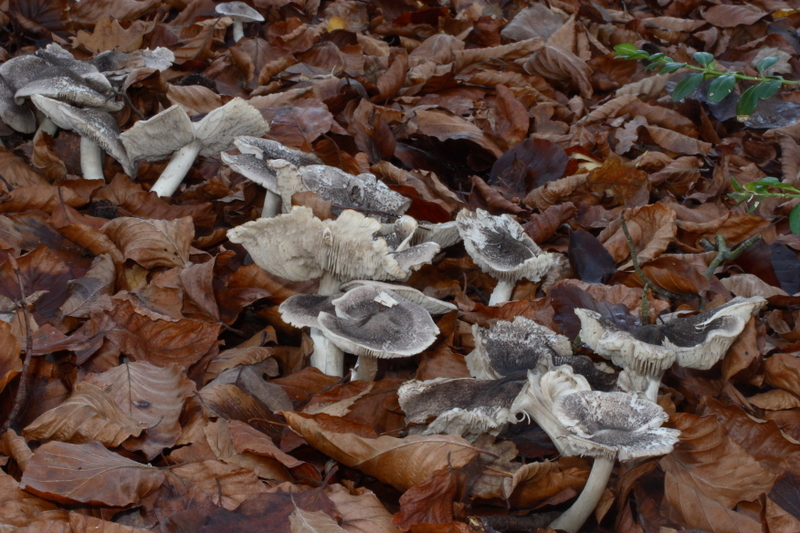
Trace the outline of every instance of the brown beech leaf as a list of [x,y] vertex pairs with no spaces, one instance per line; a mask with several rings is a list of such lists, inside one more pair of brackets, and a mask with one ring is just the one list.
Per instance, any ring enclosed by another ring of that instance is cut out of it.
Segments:
[[272,348],[253,346],[243,348],[234,348],[222,351],[210,361],[203,376],[203,383],[205,384],[211,381],[225,371],[240,365],[251,365],[262,362],[272,356],[274,351]]
[[6,473],[0,473],[0,527],[4,531],[10,531],[24,527],[37,520],[43,520],[47,519],[66,520],[67,511],[61,510],[53,503],[33,495],[20,489],[18,481]]
[[306,511],[301,508],[297,508],[289,517],[290,527],[291,533],[305,533],[309,532],[322,533],[347,533],[347,531],[338,525],[337,521],[329,515],[321,511]]
[[148,269],[159,266],[173,267],[186,265],[189,261],[190,244],[194,236],[194,226],[192,217],[186,217],[173,221],[121,217],[111,221],[104,227],[103,231],[119,248],[127,259],[131,259]]
[[630,164],[625,164],[618,156],[611,156],[603,162],[602,166],[590,171],[586,181],[589,191],[610,193],[618,203],[623,204],[632,199],[647,182],[647,174]]
[[141,464],[109,451],[101,443],[71,444],[52,441],[44,444],[36,450],[20,482],[20,488],[44,498],[67,504],[78,503],[119,507],[138,503],[143,497],[157,489],[163,481],[164,473],[157,468]]
[[442,110],[428,109],[415,111],[418,130],[420,134],[436,138],[441,141],[454,140],[467,140],[483,148],[495,157],[500,157],[504,151],[493,141],[476,125],[460,117]]
[[[57,315],[59,308],[67,297],[67,282],[73,277],[70,269],[55,251],[42,244],[33,251],[18,258],[21,279],[27,299],[20,294],[19,279],[8,261],[0,265],[0,294],[14,301],[27,301],[33,304],[33,317],[38,324],[44,324],[48,319]],[[35,295],[32,302],[30,296]]]
[[83,48],[95,54],[106,51],[115,50],[120,52],[131,53],[139,50],[142,44],[144,34],[151,32],[155,24],[136,20],[129,27],[124,28],[120,25],[119,20],[108,17],[103,17],[97,22],[92,33],[81,31],[77,33],[76,40]]
[[96,0],[87,4],[78,5],[71,9],[70,16],[73,21],[88,26],[93,26],[101,19],[107,17],[121,21],[136,19],[158,4],[156,0]]
[[278,141],[288,146],[307,151],[312,151],[312,144],[316,139],[330,131],[334,123],[334,118],[326,105],[321,100],[314,98],[306,98],[295,101],[291,106],[261,108],[262,115],[270,124],[270,130],[265,136],[269,138]]
[[131,450],[140,450],[149,458],[154,457],[164,449],[172,446],[181,434],[181,427],[178,421],[185,399],[194,393],[194,386],[176,364],[161,368],[145,362],[132,362],[123,364],[101,374],[89,374],[85,381],[107,390],[121,411],[125,413],[147,430],[140,438],[127,440],[125,447]]
[[295,406],[306,402],[313,395],[336,384],[340,380],[333,376],[328,376],[317,369],[313,367],[307,366],[301,371],[284,377],[272,380],[271,382],[280,385],[287,393]]
[[63,203],[73,207],[78,207],[86,204],[86,200],[70,189],[63,187],[57,187],[49,185],[37,185],[33,186],[20,187],[0,197],[0,213],[12,213],[30,210],[38,210],[47,213],[52,213],[55,208]]
[[289,425],[313,446],[333,459],[393,486],[401,492],[422,482],[434,471],[448,467],[460,468],[481,452],[460,437],[447,435],[427,436],[409,436],[402,439],[385,436],[374,439],[368,439],[345,433],[338,433],[323,429],[316,420],[293,412],[282,412]]
[[505,479],[503,485],[505,495],[513,507],[520,508],[534,507],[555,497],[559,494],[570,489],[579,492],[585,484],[589,472],[584,469],[567,465],[562,466],[558,463],[545,460],[541,462],[536,462],[523,465],[513,473],[513,477]]
[[235,385],[231,384],[224,384],[218,385],[213,382],[198,391],[198,396],[202,401],[202,405],[209,417],[221,417],[227,420],[236,420],[251,424],[260,431],[271,436],[279,434],[279,428],[269,422],[278,422],[278,418],[271,412],[267,406]]
[[538,74],[547,79],[577,87],[584,98],[592,97],[593,91],[591,83],[591,69],[585,61],[569,50],[561,47],[548,44],[531,58],[524,66],[527,71]]
[[69,298],[64,302],[60,308],[61,313],[66,316],[82,317],[87,318],[93,309],[97,309],[97,301],[104,295],[109,296],[113,293],[116,271],[113,260],[109,254],[102,254],[95,258],[91,267],[84,277],[71,281],[69,285],[71,294]]
[[528,222],[522,226],[528,235],[538,244],[548,241],[557,231],[560,226],[565,222],[574,218],[576,211],[576,206],[571,202],[566,202],[559,205],[554,205],[547,208],[540,214],[533,214]]
[[190,115],[206,113],[223,106],[227,101],[220,95],[208,88],[201,85],[196,85],[180,86],[170,85],[167,93],[167,97],[172,104],[178,104]]
[[20,341],[16,336],[12,334],[12,327],[8,322],[0,321],[0,391],[4,390],[8,383],[22,371],[22,361],[20,358],[21,345]]
[[500,189],[489,185],[478,176],[472,176],[471,180],[473,188],[469,198],[470,207],[474,209],[482,208],[494,214],[505,213],[519,214],[525,210],[512,201],[505,198]]
[[339,484],[334,484],[326,487],[326,494],[335,505],[342,516],[342,526],[350,533],[399,533],[399,529],[392,523],[392,515],[386,509],[373,492],[363,487],[354,488],[350,490]]
[[759,346],[759,337],[756,326],[756,319],[754,318],[748,321],[744,329],[730,348],[723,361],[722,372],[724,379],[728,380],[741,371],[746,369],[758,358],[761,353]]
[[567,166],[569,157],[561,147],[551,141],[535,138],[528,138],[507,151],[493,164],[490,174],[489,184],[505,188],[517,195],[522,196],[537,188],[561,178]]
[[767,13],[750,4],[745,4],[741,5],[714,5],[710,7],[702,13],[702,17],[708,22],[716,26],[724,28],[731,28],[740,25],[751,25],[767,15]]
[[[290,481],[291,477],[287,470],[282,463],[266,455],[259,455],[235,449],[232,438],[229,422],[223,419],[218,420],[206,425],[204,431],[207,443],[218,459],[226,463],[238,465],[253,472],[261,479],[266,479],[278,481]],[[268,436],[264,435],[265,440],[269,440]],[[236,420],[231,422],[242,424]]]
[[673,130],[657,126],[649,125],[644,125],[653,140],[660,146],[665,149],[680,154],[693,155],[695,154],[706,155],[712,147],[711,143],[705,142],[685,135]]
[[22,433],[29,439],[54,440],[65,442],[82,443],[97,441],[111,448],[119,446],[127,437],[139,435],[145,426],[124,412],[113,400],[108,392],[90,383],[83,382],[78,384],[70,398],[57,407],[46,412],[25,428]]
[[331,219],[335,218],[331,212],[332,202],[323,198],[317,194],[311,191],[304,191],[293,194],[291,200],[292,206],[305,206],[311,208],[313,215],[321,220]]
[[400,511],[394,515],[392,522],[403,530],[407,530],[413,525],[421,523],[438,524],[445,524],[453,521],[453,501],[457,493],[459,472],[454,469],[447,468],[433,471],[425,481],[410,488],[400,498]]
[[681,430],[681,444],[673,453],[661,459],[660,463],[664,471],[673,478],[678,485],[687,487],[678,490],[693,490],[719,503],[730,510],[740,501],[753,501],[763,492],[769,492],[774,482],[779,476],[766,469],[744,449],[727,435],[725,428],[716,418],[708,416],[702,417],[686,413],[679,413],[673,418],[675,427]]
[[[677,234],[677,228],[675,222],[676,215],[673,209],[662,203],[658,203],[624,211],[624,216],[635,247],[640,264],[646,263],[654,259],[665,251]],[[630,250],[621,226],[621,222],[617,219],[611,222],[607,228],[597,236],[618,263],[630,256]],[[627,268],[628,263],[622,267]]]
[[692,264],[671,256],[661,256],[641,266],[644,273],[653,283],[664,289],[677,293],[702,295],[711,288],[711,281]]
[[197,487],[210,498],[213,503],[229,510],[234,510],[250,496],[266,492],[267,488],[253,472],[236,465],[229,465],[219,461],[208,460],[172,467],[171,473],[188,485]]
[[[15,188],[37,186],[47,186],[48,182],[44,176],[37,172],[21,158],[3,148],[0,151],[0,173],[9,184]],[[7,188],[4,186],[0,190],[7,192]]]
[[515,97],[513,91],[501,84],[496,87],[497,94],[496,107],[496,124],[494,133],[496,137],[504,142],[507,147],[511,147],[522,141],[527,135],[530,121],[525,106]]
[[580,187],[585,184],[588,174],[577,174],[559,179],[548,183],[531,191],[523,200],[526,205],[543,211],[551,206],[561,203]]

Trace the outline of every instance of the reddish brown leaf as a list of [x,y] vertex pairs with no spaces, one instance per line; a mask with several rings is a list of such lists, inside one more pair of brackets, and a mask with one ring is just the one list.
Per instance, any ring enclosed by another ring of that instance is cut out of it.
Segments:
[[412,487],[406,491],[400,499],[401,510],[393,517],[392,522],[403,530],[408,530],[412,526],[419,523],[438,524],[446,524],[453,521],[453,500],[456,496],[458,484],[458,471],[451,469],[441,469],[431,473],[425,481]]

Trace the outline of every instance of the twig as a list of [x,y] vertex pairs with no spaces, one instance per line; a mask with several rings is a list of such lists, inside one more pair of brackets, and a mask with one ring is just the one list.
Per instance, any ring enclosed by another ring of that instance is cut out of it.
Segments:
[[761,235],[757,234],[741,243],[731,251],[727,246],[725,239],[722,235],[716,235],[716,248],[703,238],[699,244],[705,249],[709,251],[715,251],[719,252],[710,264],[704,276],[708,279],[712,278],[716,269],[722,264],[728,261],[734,260],[741,256],[747,249],[761,239]]
[[474,516],[469,517],[469,522],[480,524],[486,532],[498,531],[507,533],[516,532],[529,532],[541,528],[545,528],[561,513],[555,512],[547,512],[525,516],[505,515],[491,515],[478,517]]
[[10,413],[2,428],[3,433],[15,424],[21,412],[23,406],[27,403],[29,374],[33,353],[33,340],[30,328],[30,322],[31,318],[29,312],[26,293],[22,281],[21,271],[17,262],[13,256],[9,256],[8,259],[12,268],[16,275],[20,293],[21,300],[17,304],[22,310],[25,323],[26,338],[25,357],[16,396]]
[[686,301],[692,301],[696,299],[701,299],[701,296],[696,294],[686,294],[676,293],[662,288],[654,284],[644,273],[639,263],[638,258],[632,238],[629,231],[623,213],[620,217],[621,225],[624,234],[629,248],[632,262],[636,273],[642,279],[644,284],[642,300],[642,319],[645,323],[649,323],[649,305],[647,299],[647,293],[648,289],[652,290],[658,294],[667,298],[671,298]]
[[141,120],[145,120],[146,119],[145,115],[136,108],[127,92],[123,91],[112,90],[116,95],[122,97],[125,102],[129,107],[134,114]]

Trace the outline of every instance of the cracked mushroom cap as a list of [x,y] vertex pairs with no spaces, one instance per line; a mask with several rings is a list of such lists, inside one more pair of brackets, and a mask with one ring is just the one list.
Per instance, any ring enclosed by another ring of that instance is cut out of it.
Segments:
[[456,217],[456,222],[467,251],[475,263],[485,272],[502,281],[513,282],[525,278],[537,283],[556,263],[555,254],[542,252],[536,243],[527,235],[522,227],[510,215],[494,216],[479,208],[475,213],[463,208]]
[[228,16],[235,20],[238,20],[242,22],[263,22],[265,19],[259,12],[243,2],[239,1],[234,1],[232,2],[220,3],[215,7],[215,11],[219,14],[224,16]]
[[511,408],[525,383],[525,379],[506,379],[484,381],[471,378],[437,378],[429,381],[410,381],[403,384],[398,391],[400,405],[406,415],[406,423],[416,423],[423,424],[434,418],[423,431],[423,435],[444,433],[460,435],[472,441],[484,432],[496,435],[509,423],[515,424],[518,420]]
[[260,185],[266,189],[276,194],[280,194],[278,187],[277,178],[274,171],[265,164],[264,161],[253,155],[248,154],[240,155],[231,155],[224,152],[220,152],[220,159],[225,165],[246,178]]
[[388,290],[396,293],[408,300],[423,307],[432,315],[441,315],[458,309],[456,305],[434,298],[428,296],[414,288],[404,285],[393,284],[370,280],[354,280],[342,285],[342,290],[347,291],[360,286],[371,286],[383,290]]
[[314,154],[295,149],[288,147],[277,141],[251,136],[239,136],[234,142],[235,146],[239,149],[242,154],[248,154],[253,155],[263,160],[278,159],[284,160],[298,167],[313,165],[323,165],[322,160]]
[[336,311],[335,315],[323,312],[318,316],[319,328],[326,337],[342,350],[348,353],[379,358],[397,358],[415,355],[429,347],[435,340],[439,330],[426,310],[393,292],[369,286],[361,286],[349,291],[332,302]]
[[553,402],[553,413],[570,432],[565,438],[569,442],[569,446],[579,454],[612,459],[617,456],[621,461],[625,461],[669,454],[681,435],[679,430],[659,427],[668,419],[668,415],[659,405],[630,393],[616,392],[582,391],[560,396]]
[[402,214],[410,207],[411,201],[398,193],[394,192],[385,184],[377,180],[373,174],[365,174],[353,175],[334,167],[323,165],[307,165],[299,168],[302,182],[306,188],[339,207],[376,212],[385,212],[391,214]]
[[120,131],[116,122],[107,112],[91,109],[78,108],[62,102],[38,95],[32,95],[32,102],[60,128],[76,132],[82,137],[87,137],[118,161],[129,176],[135,176],[135,169],[128,156],[120,137]]
[[475,350],[467,356],[467,364],[472,375],[479,379],[497,379],[501,377],[521,373],[540,367],[543,371],[549,368],[554,356],[572,356],[572,351],[569,339],[525,317],[517,316],[513,321],[499,320],[491,324],[488,329],[473,324],[473,335],[475,339]]

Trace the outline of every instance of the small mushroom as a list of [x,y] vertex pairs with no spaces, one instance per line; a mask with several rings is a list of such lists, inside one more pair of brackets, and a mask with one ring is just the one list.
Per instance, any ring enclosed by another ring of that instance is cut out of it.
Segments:
[[494,216],[479,208],[476,213],[465,209],[456,216],[457,225],[467,251],[475,263],[485,272],[496,278],[498,282],[490,298],[489,305],[495,305],[506,302],[510,299],[514,286],[519,279],[526,278],[535,282],[540,281],[556,263],[556,255],[549,253],[544,253],[513,218],[508,215]]
[[230,17],[233,21],[233,38],[235,43],[242,39],[244,35],[243,30],[243,23],[248,22],[263,22],[265,19],[259,12],[243,2],[239,1],[235,1],[217,4],[215,11],[221,15]]
[[84,179],[104,179],[102,160],[102,151],[105,151],[119,162],[128,175],[135,176],[135,170],[120,139],[120,131],[115,120],[106,112],[90,109],[77,108],[65,103],[42,96],[34,95],[31,98],[35,105],[59,127],[65,129],[77,132],[81,137],[81,166]]
[[597,354],[609,359],[615,364],[626,369],[628,380],[635,385],[642,380],[644,387],[638,386],[650,400],[655,401],[662,376],[676,361],[681,366],[703,370],[711,368],[727,351],[744,328],[747,322],[767,301],[760,297],[747,298],[737,297],[720,307],[686,318],[677,318],[665,324],[638,326],[626,332],[597,312],[585,309],[574,309],[581,322],[581,339]]
[[255,183],[261,186],[267,191],[261,213],[261,218],[268,218],[274,216],[280,212],[281,204],[281,198],[279,193],[276,174],[265,162],[254,155],[247,154],[239,155],[232,155],[222,152],[220,155],[220,161],[234,171]]

